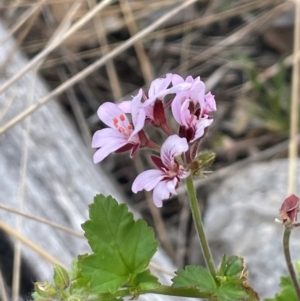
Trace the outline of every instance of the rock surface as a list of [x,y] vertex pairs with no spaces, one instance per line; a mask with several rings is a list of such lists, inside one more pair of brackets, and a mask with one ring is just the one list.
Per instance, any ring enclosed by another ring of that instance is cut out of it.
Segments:
[[[80,231],[80,225],[88,218],[88,204],[92,202],[93,196],[99,193],[112,195],[122,202],[127,200],[119,193],[111,178],[101,170],[100,165],[93,165],[91,152],[86,149],[74,125],[57,102],[53,100],[31,116],[29,138],[27,146],[24,142],[26,121],[18,124],[0,136],[0,183],[0,203],[16,209],[20,208],[19,202],[20,198],[21,168],[22,155],[28,146],[28,153],[26,177],[24,188],[24,204],[20,210]],[[74,237],[43,224],[24,218],[22,224],[21,233],[67,266],[76,255],[90,251],[85,240]],[[32,73],[27,73],[22,79],[0,96],[0,125],[4,125],[9,120],[27,107],[29,98],[33,95],[32,101],[36,102],[49,91],[44,82]],[[22,252],[34,273],[40,281],[49,279],[53,273],[51,265],[26,246],[22,246]],[[0,75],[0,85],[23,67],[29,61],[18,51],[9,63],[4,73]],[[168,270],[174,271],[174,267],[163,251],[159,250],[154,259],[154,263]],[[15,43],[11,38],[4,45],[0,45],[0,65],[4,64],[12,51]],[[17,216],[0,209],[0,219],[12,227],[16,228]],[[145,300],[170,300],[175,298],[152,295],[139,298]],[[171,277],[159,272],[162,283],[167,283]],[[0,37],[5,37],[8,33],[0,22]],[[3,262],[7,258],[2,258]]]
[[[254,289],[258,292],[261,298],[268,297],[272,297],[279,289],[279,280],[280,276],[287,275],[287,271],[282,250],[282,242],[283,226],[275,222],[275,218],[279,216],[279,209],[283,201],[287,195],[287,177],[288,161],[283,159],[270,162],[253,164],[252,166],[238,172],[224,181],[212,194],[209,199],[209,207],[205,216],[205,226],[207,230],[208,238],[214,244],[219,245],[219,249],[215,250],[216,256],[216,262],[220,262],[221,255],[224,251],[229,255],[240,255],[244,257],[248,267],[250,278],[250,283]],[[299,242],[300,229],[295,228],[291,236],[292,255],[293,261],[300,260],[300,240]],[[300,193],[300,178],[297,176],[297,193],[298,197]],[[297,169],[298,175],[300,171],[300,162],[298,162]]]

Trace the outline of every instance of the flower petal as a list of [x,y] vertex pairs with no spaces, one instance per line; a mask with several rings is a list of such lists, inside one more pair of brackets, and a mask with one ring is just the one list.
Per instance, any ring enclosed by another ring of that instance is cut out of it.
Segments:
[[181,118],[181,125],[185,127],[187,129],[191,127],[191,123],[192,123],[194,118],[195,117],[191,116],[191,111],[190,113],[189,107],[191,100],[189,99],[187,99],[182,103],[180,112]]
[[97,112],[98,115],[101,121],[102,121],[108,126],[112,128],[115,128],[115,124],[114,120],[116,119],[120,122],[123,127],[127,129],[129,124],[127,117],[124,113],[116,104],[108,102],[106,102],[100,106]]
[[127,144],[127,140],[122,143],[119,142],[121,141],[111,140],[110,143],[105,144],[105,145],[98,150],[96,152],[93,157],[94,164],[95,163],[99,163],[111,153],[126,145]]
[[154,97],[161,91],[167,89],[167,88],[171,82],[172,78],[172,74],[171,73],[167,73],[169,74],[166,74],[166,78],[160,78],[153,80],[150,86],[148,93],[149,98]]
[[177,195],[176,187],[178,183],[178,179],[176,177],[168,181],[167,182],[167,188],[170,193],[170,194],[175,195]]
[[117,106],[125,113],[131,113],[131,105],[132,101],[130,100],[126,100],[128,101],[123,101],[119,103],[116,103]]
[[188,76],[185,80],[185,82],[192,83],[193,84],[195,80],[192,76]]
[[124,143],[122,142],[127,142],[127,139],[123,134],[116,130],[111,128],[105,128],[95,132],[92,139],[92,148],[98,148],[110,143],[112,140],[119,141],[120,144]]
[[148,98],[143,104],[144,107],[148,107],[149,106],[158,99],[162,99],[167,95],[176,93],[184,91],[186,91],[191,88],[192,85],[193,84],[184,82],[170,88],[165,89],[158,92],[157,93],[157,94],[153,96]]
[[191,88],[190,89],[190,98],[196,103],[198,102],[200,105],[201,107],[204,103],[205,87],[204,81],[203,83],[200,79],[200,77],[197,77],[194,82]]
[[184,179],[190,175],[190,171],[186,171],[184,168],[180,168],[177,174],[177,177],[180,179]]
[[173,74],[172,77],[172,82],[173,86],[177,85],[184,82],[184,80],[181,76],[177,74]]
[[143,129],[145,122],[146,116],[145,109],[142,105],[141,100],[143,94],[143,90],[141,89],[140,89],[137,95],[133,98],[131,106],[132,122],[133,120],[134,129],[131,135],[131,137],[135,135],[141,130]]
[[199,138],[201,138],[204,134],[204,132],[205,128],[211,125],[213,121],[213,119],[210,119],[204,118],[198,121],[197,120],[196,127],[196,131],[194,137],[190,142],[193,142]]
[[192,84],[187,82],[183,82],[183,83],[178,84],[168,89],[168,94],[178,93],[181,92],[185,91],[189,91],[192,86]]
[[170,135],[163,144],[161,148],[161,156],[160,154],[163,163],[168,169],[172,169],[173,167],[174,161],[174,157],[179,155],[188,150],[188,144],[186,138],[181,138],[177,135]]
[[181,92],[177,94],[172,102],[171,109],[172,107],[172,112],[175,119],[180,125],[184,125],[181,123],[183,123],[181,115],[181,108],[182,104],[184,101],[188,96],[188,92],[186,90],[185,92]]
[[167,186],[167,182],[166,181],[162,181],[154,188],[153,193],[153,201],[156,207],[162,207],[162,202],[164,199],[168,199],[170,197],[170,193]]
[[147,191],[149,191],[153,189],[166,175],[165,173],[160,170],[152,169],[143,172],[137,176],[132,185],[132,191],[135,193],[144,189]]
[[210,93],[212,92],[208,92],[205,96],[204,98],[205,100],[205,108],[206,112],[216,111],[216,107],[215,96]]

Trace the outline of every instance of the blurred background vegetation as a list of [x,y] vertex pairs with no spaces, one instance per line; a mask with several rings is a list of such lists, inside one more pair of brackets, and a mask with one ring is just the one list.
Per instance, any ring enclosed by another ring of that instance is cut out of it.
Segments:
[[[0,5],[0,17],[16,40],[15,52],[20,49],[30,58],[34,57],[56,39],[59,45],[43,61],[39,68],[40,73],[52,90],[56,88],[124,43],[131,37],[154,24],[159,18],[171,15],[172,11],[185,3],[186,7],[181,9],[157,28],[142,38],[136,40],[133,46],[119,52],[88,76],[83,76],[79,82],[60,94],[59,100],[78,127],[78,132],[89,149],[92,133],[103,126],[97,118],[96,111],[102,102],[130,99],[141,86],[147,88],[153,79],[170,72],[179,74],[184,77],[189,75],[198,76],[206,83],[207,91],[211,91],[216,97],[218,111],[214,113],[214,123],[202,145],[204,150],[211,149],[218,155],[212,169],[216,171],[209,178],[197,180],[201,204],[205,208],[208,192],[231,172],[255,161],[287,156],[287,143],[290,120],[291,74],[294,26],[292,1],[260,0],[202,0],[197,1],[177,0],[129,0],[109,1],[107,6],[89,19],[87,23],[65,41],[60,42],[60,31],[83,19],[99,5],[100,1],[92,0],[1,0]],[[132,162],[127,154],[111,156],[103,162],[102,167],[113,176],[132,206],[141,213],[155,229],[168,254],[179,267],[189,262],[190,238],[193,234],[191,218],[182,195],[165,202],[163,209],[159,211],[152,205],[151,196],[142,193],[132,195],[131,185],[138,172],[149,167],[148,155],[139,155]],[[6,65],[13,58],[14,52],[6,59]],[[7,37],[0,37],[0,43],[4,43]],[[0,69],[5,74],[5,64]]]

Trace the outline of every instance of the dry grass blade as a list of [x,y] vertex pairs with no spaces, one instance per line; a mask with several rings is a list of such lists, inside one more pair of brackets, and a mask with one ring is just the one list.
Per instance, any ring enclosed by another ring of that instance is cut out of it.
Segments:
[[[101,16],[95,16],[93,19],[94,26],[101,49],[98,53],[101,53],[102,55],[103,56],[108,53],[110,49],[106,35],[105,28]],[[113,60],[109,61],[108,61],[106,65],[106,69],[111,87],[111,90],[113,95],[115,99],[120,99],[122,96],[122,92],[121,87],[117,73],[115,67]],[[93,7],[97,4],[95,0],[88,0],[88,3],[91,9]]]
[[40,13],[39,10],[36,10],[29,20],[25,27],[23,28],[21,33],[20,34],[17,39],[17,43],[15,44],[13,48],[10,52],[5,61],[3,65],[1,65],[0,69],[0,73],[5,71],[11,60],[15,54],[19,49],[21,44],[28,34],[34,24]]
[[15,95],[13,95],[9,97],[5,103],[1,111],[0,112],[0,123],[1,121],[6,114],[9,109],[11,106],[15,98]]
[[51,43],[41,52],[36,56],[21,70],[1,87],[0,88],[0,94],[1,94],[10,87],[30,70],[43,60],[47,55],[60,45],[77,31],[99,12],[112,2],[114,0],[104,0],[96,6],[83,17],[72,26],[59,40],[55,40],[55,42]]
[[[67,92],[72,108],[82,134],[83,139],[86,145],[90,145],[91,141],[91,135],[90,133],[82,112],[80,106],[78,105],[78,101],[76,96],[73,90],[69,89]],[[66,15],[62,21],[56,29],[52,36],[49,40],[48,45],[56,41],[60,40],[67,30],[73,19],[75,15],[81,6],[82,3],[81,0],[77,0],[71,7]],[[60,78],[63,82],[67,80],[67,76],[65,70],[61,68],[59,68],[58,74]],[[50,22],[50,17],[46,13],[45,18],[47,23],[52,23],[53,16]]]
[[69,27],[75,15],[81,6],[82,4],[81,0],[76,0],[70,8],[65,16],[59,25],[56,29],[52,36],[49,40],[46,45],[46,48],[52,44],[54,44],[54,45],[58,43],[58,45],[61,44],[61,40],[62,40],[64,35],[66,34]]
[[[84,117],[84,115],[81,108],[79,104],[79,101],[72,87],[66,91],[69,101],[73,111],[75,117],[82,136],[84,142],[87,147],[90,147],[92,139],[91,133],[90,132],[89,127]],[[67,76],[65,71],[62,67],[58,71],[58,73],[60,78],[63,82],[67,80]]]
[[299,75],[300,77],[299,70],[300,72],[299,63],[299,58],[297,54],[300,49],[300,1],[298,0],[295,3],[295,12],[294,35],[294,46],[292,83],[291,115],[290,133],[289,154],[288,179],[288,194],[295,192],[296,184],[296,175],[298,146],[297,139],[299,124]]
[[[281,63],[277,63],[272,66],[268,68],[262,72],[257,76],[257,78],[260,83],[264,83],[267,80],[275,75],[280,71],[281,67]],[[250,79],[249,81],[245,82],[242,87],[241,90],[242,93],[246,93],[250,91],[253,87],[253,83]],[[286,57],[283,62],[283,65],[287,67],[292,65],[292,61],[293,57],[291,54],[290,56]]]
[[9,226],[3,222],[1,220],[0,222],[0,229],[2,230],[13,237],[18,240],[23,244],[27,246],[34,251],[39,255],[50,263],[54,265],[61,265],[61,266],[66,268],[64,264],[51,255],[43,249],[39,247],[34,243]]
[[[185,29],[186,24],[188,19],[187,20],[188,15],[192,14],[193,16],[194,12],[193,10],[189,8],[185,11],[183,25],[183,30],[184,34],[182,40],[180,50],[180,64],[182,64],[189,59],[190,55],[190,44],[192,39],[192,35],[190,35],[188,30]],[[185,70],[182,68],[181,70],[180,68],[179,74],[182,73],[184,74],[187,70]]]
[[224,77],[228,71],[229,70],[232,68],[237,67],[241,64],[234,62],[231,61],[221,66],[216,70],[207,78],[205,83],[207,91],[209,91],[213,90],[218,83],[221,82]]
[[[25,185],[27,169],[29,148],[31,117],[24,121],[25,129],[23,132],[23,141],[21,158],[20,173],[20,177],[18,199],[18,207],[21,212],[24,206],[25,192]],[[20,241],[16,241],[14,245],[13,273],[12,292],[12,301],[19,301],[20,280],[21,266],[21,245]],[[28,106],[32,104],[34,97],[35,87],[36,81],[34,80],[31,84],[30,90],[28,94],[28,100],[27,98]],[[17,219],[16,228],[20,234],[22,230],[22,225],[23,221],[22,216],[19,215]],[[35,74],[37,71],[35,69]]]
[[[74,53],[69,50],[63,45],[59,46],[59,51],[69,71],[72,75],[76,74],[79,72],[76,63],[75,63],[77,59]],[[98,108],[98,103],[95,99],[93,92],[92,92],[87,85],[85,80],[84,80],[79,83],[79,86],[83,94],[86,98],[91,108],[95,110]],[[56,28],[57,24],[57,23],[51,11],[51,10],[46,7],[43,12],[44,17],[47,24],[50,29],[55,28]],[[44,64],[40,67],[40,71],[42,69],[41,67],[45,66],[45,62],[42,63]],[[89,137],[89,134],[84,136]]]
[[253,10],[263,8],[267,6],[273,5],[277,5],[287,1],[280,0],[276,1],[272,0],[266,0],[262,1],[255,1],[250,3],[238,6],[223,12],[218,13],[201,18],[186,23],[183,29],[182,25],[175,26],[169,29],[165,29],[148,36],[148,39],[162,38],[166,36],[176,35],[183,33],[183,30],[187,31],[204,26],[217,22],[241,15]]
[[[225,20],[248,12],[255,9],[263,8],[269,5],[273,5],[278,4],[284,1],[272,1],[268,0],[266,1],[257,1],[247,4],[236,7],[224,12],[219,13],[203,17],[193,21],[184,23],[184,26],[175,26],[170,29],[161,30],[147,36],[144,40],[162,39],[167,36],[178,34],[188,31],[194,28],[198,28],[209,25],[213,23]],[[76,59],[77,60],[81,58],[87,58],[92,57],[97,55],[100,50],[95,50],[94,49],[74,54],[72,60]],[[70,57],[61,57],[63,58],[52,59],[48,61],[44,67],[50,68],[58,64],[62,64],[66,61],[70,60]],[[110,47],[114,46],[111,43]],[[170,48],[172,45],[169,45]]]
[[[0,9],[15,8],[21,8],[34,6],[37,4],[36,1],[37,0],[29,1],[24,0],[21,2],[17,1],[11,2],[13,1],[8,0],[7,3],[0,3]],[[61,0],[45,0],[48,4],[61,3]],[[64,2],[72,2],[75,0],[64,0]]]
[[167,270],[158,265],[151,262],[150,261],[149,267],[153,269],[161,272],[165,274],[169,275],[173,277],[177,276],[176,275],[175,273]]
[[290,9],[293,3],[284,3],[275,7],[269,11],[263,14],[254,21],[246,25],[239,30],[234,33],[221,41],[215,45],[200,53],[199,55],[195,56],[190,60],[179,66],[178,68],[186,69],[190,68],[192,64],[199,63],[205,61],[223,51],[227,47],[232,45],[240,41],[245,38],[252,32],[255,30],[260,29],[267,23],[270,22],[284,11]]
[[85,238],[82,233],[60,225],[45,219],[32,215],[25,213],[15,209],[2,204],[0,204],[0,209],[3,209],[9,212],[11,212],[36,221],[50,226],[57,229],[65,232],[76,237],[81,238]]
[[[67,89],[75,84],[92,73],[97,69],[105,64],[105,63],[133,45],[137,41],[143,38],[148,34],[153,31],[169,19],[175,15],[180,12],[186,7],[192,4],[198,0],[189,0],[180,5],[144,29],[113,50],[103,57],[99,59],[89,66],[64,83],[62,84],[36,103],[25,110],[9,121],[4,125],[0,129],[0,134],[4,133],[8,129],[16,124],[40,108],[50,100],[63,92]],[[1,94],[1,88],[0,91]]]
[[[119,46],[122,43],[112,43],[114,44],[107,45],[103,45],[103,47],[95,48],[90,50],[78,52],[79,53],[74,53],[66,55],[52,59],[52,58],[47,59],[43,65],[44,66],[41,66],[40,70],[51,68],[57,66],[62,65],[65,63],[74,63],[83,59],[90,58],[98,57],[99,53],[103,53],[103,57],[104,56],[112,49]],[[98,22],[98,29],[102,30],[101,29],[103,25],[101,27],[101,22]]]
[[37,3],[31,8],[26,11],[20,16],[19,20],[11,29],[6,37],[0,41],[0,44],[4,44],[20,27],[21,29],[21,26],[39,10],[46,1],[47,0],[41,0],[41,1]]
[[[139,62],[142,72],[145,83],[148,84],[153,80],[153,77],[151,65],[147,55],[143,46],[143,44],[139,39],[134,45],[134,46]],[[138,28],[135,22],[135,21],[130,5],[127,0],[120,0],[120,6],[125,19],[126,24],[128,28],[130,35],[133,36],[138,33]]]

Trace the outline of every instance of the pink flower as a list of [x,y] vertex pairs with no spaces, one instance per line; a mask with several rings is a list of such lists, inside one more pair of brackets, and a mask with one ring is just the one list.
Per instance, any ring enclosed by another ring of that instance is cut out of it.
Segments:
[[[168,74],[167,73],[166,78],[160,78],[156,79],[151,82],[148,94],[148,98],[141,88],[137,95],[133,97],[132,101],[122,101],[121,103],[117,104],[120,109],[125,113],[130,113],[133,105],[140,111],[141,110],[147,111],[147,117],[152,120],[153,120],[153,107],[151,108],[147,106],[145,106],[142,104],[150,98],[155,100],[154,101],[157,99],[163,99],[167,87],[171,84],[172,74]],[[142,102],[142,99],[144,99],[144,102]]]
[[[165,78],[158,78],[152,81],[148,92],[148,97],[144,94],[143,96],[144,100],[143,104],[140,100],[140,104],[143,106],[139,108],[145,110],[146,118],[151,122],[155,121],[154,106],[155,101],[163,101],[163,98],[167,95],[168,91],[167,87],[171,84],[172,74],[168,73]],[[151,100],[153,101],[148,101]]]
[[216,111],[216,105],[214,97],[210,92],[206,94],[205,93],[205,86],[204,82],[201,81],[199,75],[195,80],[192,76],[188,76],[185,80],[180,76],[176,74],[173,74],[172,81],[173,86],[176,91],[176,86],[182,86],[184,82],[185,83],[190,83],[190,87],[186,90],[178,93],[177,94],[175,98],[188,98],[192,100],[194,102],[195,106],[199,103],[201,110],[201,115],[207,115],[208,113],[212,111]]
[[124,101],[118,104],[118,107],[125,113],[131,112],[133,117],[134,115],[138,120],[134,128],[138,127],[139,129],[143,127],[146,121],[150,121],[153,125],[158,126],[164,126],[166,122],[165,117],[164,111],[164,107],[162,102],[164,97],[168,94],[169,89],[167,89],[171,82],[172,78],[172,74],[167,74],[165,78],[158,78],[152,81],[148,93],[148,98],[141,88],[137,95],[133,97],[132,101]]
[[148,92],[148,99],[153,98],[161,99],[162,100],[166,94],[164,93],[167,93],[167,89],[171,82],[172,78],[172,74],[171,73],[167,73],[165,78],[158,78],[152,81]]
[[96,131],[93,136],[92,143],[92,148],[99,148],[94,155],[93,159],[95,163],[99,163],[111,153],[117,151],[126,151],[131,149],[131,155],[133,155],[137,150],[140,144],[140,140],[137,134],[138,131],[142,129],[140,122],[140,117],[136,115],[132,115],[133,124],[138,126],[133,127],[133,125],[129,123],[127,116],[124,113],[116,104],[107,102],[100,106],[97,113],[101,121],[102,121],[109,127],[101,130]]
[[[195,103],[199,103],[200,105],[204,103],[205,88],[205,84],[201,81],[199,75],[195,80],[192,76],[188,76],[185,80],[180,76],[176,74],[173,74],[172,81],[173,86],[174,88],[183,84],[183,83],[190,84],[189,88],[185,91],[181,92],[183,93]],[[179,94],[180,96],[180,91]]]
[[214,95],[211,94],[211,92],[208,92],[204,97],[204,104],[202,104],[201,111],[202,109],[201,114],[203,114],[201,115],[206,114],[212,111],[216,111],[217,110]]
[[159,78],[153,81],[152,82],[149,89],[148,95],[148,99],[145,99],[145,102],[143,103],[143,107],[147,108],[152,105],[157,100],[163,100],[166,95],[178,93],[190,89],[192,85],[192,83],[183,81],[177,84],[176,86],[168,87],[173,80],[174,76],[174,75],[170,73],[166,75],[166,78]]
[[176,189],[180,182],[180,180],[185,178],[190,174],[184,167],[184,166],[177,161],[176,156],[180,155],[188,150],[188,144],[185,138],[181,138],[176,135],[173,135],[168,137],[161,147],[161,153],[160,158],[152,155],[151,159],[158,169],[153,169],[145,171],[138,175],[132,185],[132,191],[135,193],[144,189],[148,191],[153,190],[153,198],[154,204],[158,207],[162,207],[162,200],[169,198],[171,194],[177,194]]
[[177,93],[172,103],[172,112],[175,119],[180,125],[180,136],[186,137],[188,142],[193,142],[198,139],[202,137],[205,133],[205,129],[213,123],[213,119],[209,118],[209,112],[216,110],[216,105],[214,97],[210,92],[205,95],[205,87],[204,83],[200,80],[200,76],[194,79],[190,76],[188,76],[185,81],[180,75],[173,74],[172,82],[175,87],[182,84],[184,82],[192,84],[188,90]]
[[201,111],[199,107],[198,108],[192,100],[188,98],[188,93],[182,92],[176,96],[172,104],[172,109],[173,115],[175,119],[180,125],[180,136],[186,137],[188,142],[193,142],[203,136],[207,127],[210,126],[214,119],[209,119],[207,115],[203,117],[201,115]]

